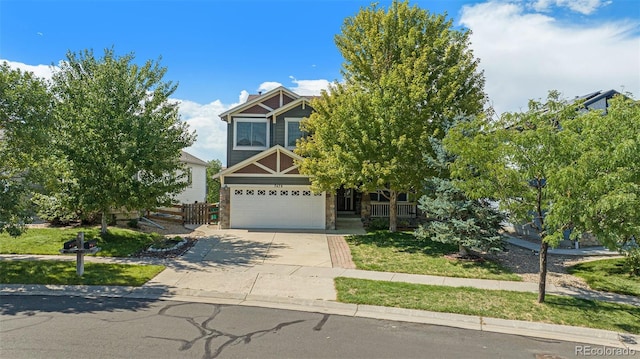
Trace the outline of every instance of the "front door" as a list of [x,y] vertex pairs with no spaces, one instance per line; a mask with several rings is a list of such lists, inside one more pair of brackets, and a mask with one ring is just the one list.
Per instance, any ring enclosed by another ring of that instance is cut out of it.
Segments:
[[354,189],[345,189],[344,187],[340,187],[337,192],[337,212],[354,212]]

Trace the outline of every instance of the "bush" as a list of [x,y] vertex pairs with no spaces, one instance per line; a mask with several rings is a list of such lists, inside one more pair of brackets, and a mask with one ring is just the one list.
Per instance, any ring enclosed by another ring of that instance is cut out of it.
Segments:
[[637,246],[624,251],[625,257],[625,269],[632,275],[636,276],[640,276],[640,247]]
[[389,219],[387,218],[373,218],[375,219],[371,219],[367,227],[368,230],[372,231],[389,229]]
[[131,219],[127,222],[127,226],[130,228],[134,228],[135,229],[139,228],[139,226],[138,219],[133,218],[135,219]]
[[74,211],[69,209],[64,203],[64,200],[54,196],[49,196],[37,193],[33,195],[32,200],[37,207],[37,215],[43,220],[55,225],[66,225],[72,222],[76,222],[80,220],[79,214]]

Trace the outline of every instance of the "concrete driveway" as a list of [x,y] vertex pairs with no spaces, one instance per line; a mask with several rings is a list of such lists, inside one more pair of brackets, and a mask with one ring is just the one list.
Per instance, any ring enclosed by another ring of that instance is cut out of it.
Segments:
[[323,232],[286,230],[205,230],[210,239],[210,246],[201,247],[203,251],[200,255],[203,261],[213,264],[236,266],[275,265],[308,266],[313,267],[332,267],[331,259],[327,241],[327,235]]

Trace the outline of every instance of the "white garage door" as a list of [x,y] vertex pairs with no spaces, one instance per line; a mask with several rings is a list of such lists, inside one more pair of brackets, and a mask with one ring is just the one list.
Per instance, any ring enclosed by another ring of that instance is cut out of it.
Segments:
[[286,228],[309,229],[325,229],[325,194],[315,194],[306,186],[286,186],[276,187],[272,186],[265,186],[245,187],[235,186],[230,188],[230,224],[231,228]]

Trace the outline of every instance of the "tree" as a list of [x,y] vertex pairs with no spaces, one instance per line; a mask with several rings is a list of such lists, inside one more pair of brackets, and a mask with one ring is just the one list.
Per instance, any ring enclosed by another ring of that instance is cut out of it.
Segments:
[[56,97],[54,126],[50,130],[53,143],[51,149],[52,156],[64,160],[64,164],[71,176],[65,189],[72,193],[73,203],[68,203],[69,207],[86,212],[98,212],[102,214],[102,234],[107,230],[106,214],[113,208],[141,209],[154,207],[170,203],[172,194],[180,191],[187,185],[182,176],[177,175],[178,170],[183,168],[179,161],[181,149],[190,146],[194,140],[194,134],[189,132],[186,124],[180,121],[176,103],[169,100],[177,85],[162,80],[167,70],[159,65],[159,61],[147,61],[140,66],[133,63],[134,54],[117,57],[112,49],[106,49],[102,58],[95,58],[92,50],[86,50],[78,54],[69,52],[67,58],[53,76],[53,91]]
[[0,67],[0,233],[6,230],[10,235],[17,236],[23,231],[24,225],[31,220],[31,210],[29,200],[29,195],[33,171],[27,171],[35,161],[42,157],[41,144],[48,142],[45,128],[49,127],[49,122],[51,118],[52,98],[49,93],[45,82],[28,72],[11,69],[5,61]]
[[457,245],[459,249],[458,255],[463,258],[471,255],[470,249],[475,248],[487,251],[498,251],[502,250],[504,240],[501,231],[502,227],[501,222],[506,218],[492,206],[490,202],[484,199],[469,199],[462,190],[456,188],[452,180],[448,178],[448,167],[455,158],[445,153],[441,141],[433,139],[431,144],[435,151],[436,157],[427,160],[436,168],[440,170],[438,174],[426,180],[427,191],[428,195],[422,196],[419,201],[419,207],[426,217],[427,222],[419,226],[415,233],[416,237],[444,243]]
[[[546,289],[547,257],[548,247],[557,245],[565,229],[574,228],[574,235],[587,231],[598,233],[600,239],[606,242],[611,238],[628,238],[629,233],[638,233],[637,201],[639,197],[638,172],[638,158],[632,159],[631,151],[638,149],[638,125],[627,123],[633,121],[633,117],[617,115],[616,100],[610,110],[615,116],[604,116],[599,112],[577,112],[578,104],[569,104],[559,98],[559,93],[551,91],[546,104],[530,100],[529,111],[522,113],[505,113],[497,122],[479,118],[470,123],[459,123],[444,138],[445,149],[457,156],[450,168],[453,176],[458,179],[456,183],[470,198],[499,200],[500,207],[508,213],[513,223],[530,223],[541,237],[540,253],[539,302],[544,302]],[[611,128],[624,129],[620,136],[610,134]],[[618,173],[608,179],[612,171]],[[592,185],[601,189],[594,191]]]
[[220,160],[215,159],[209,161],[206,171],[207,193],[207,202],[211,203],[215,203],[219,202],[220,184],[219,178],[213,178],[213,176],[220,172],[222,168],[222,164]]
[[304,157],[299,165],[302,173],[312,176],[312,187],[319,191],[332,191],[343,185],[366,192],[386,189],[390,202],[390,231],[397,229],[397,197],[399,193],[419,190],[430,169],[424,165],[423,154],[432,150],[424,147],[430,137],[443,137],[442,122],[459,114],[476,114],[482,111],[485,100],[483,75],[477,69],[478,63],[469,48],[468,31],[453,29],[452,21],[441,15],[433,15],[406,2],[394,1],[386,12],[374,5],[345,20],[341,34],[336,37],[336,43],[345,60],[342,71],[345,83],[333,83],[328,92],[312,102],[314,112],[302,125],[310,135],[298,143],[296,152]]
[[640,238],[640,103],[632,100],[630,96],[619,95],[610,100],[606,115],[599,111],[591,111],[583,114],[572,121],[562,124],[564,144],[569,165],[562,167],[554,177],[557,182],[553,205],[556,215],[547,218],[547,225],[558,228],[566,227],[571,229],[574,237],[586,232],[593,234],[599,241],[612,250],[618,250],[626,254],[628,263],[632,268],[634,259],[638,268],[640,250],[632,241]]

